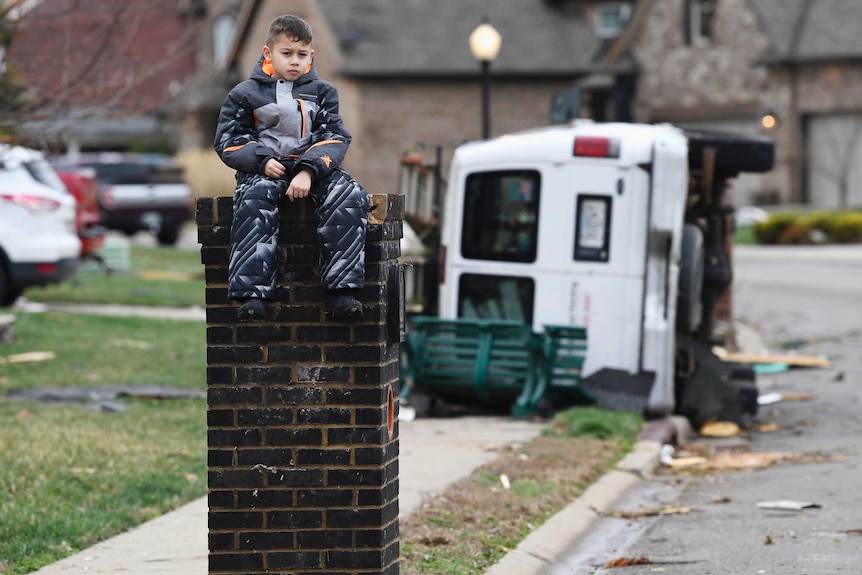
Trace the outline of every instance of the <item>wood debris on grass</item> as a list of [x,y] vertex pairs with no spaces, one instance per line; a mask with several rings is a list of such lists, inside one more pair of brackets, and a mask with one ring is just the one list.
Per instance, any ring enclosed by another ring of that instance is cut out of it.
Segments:
[[188,272],[164,270],[143,270],[137,273],[140,279],[152,281],[193,281],[204,277],[203,272]]
[[56,358],[55,352],[51,351],[34,351],[32,352],[28,352],[0,357],[0,364],[26,363],[29,362],[38,362],[51,360]]

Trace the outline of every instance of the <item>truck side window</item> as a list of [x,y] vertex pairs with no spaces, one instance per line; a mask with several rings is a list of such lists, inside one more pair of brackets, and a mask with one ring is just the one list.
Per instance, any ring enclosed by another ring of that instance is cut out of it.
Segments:
[[574,260],[605,262],[609,261],[611,220],[612,210],[612,196],[580,194],[577,199],[574,256]]
[[531,170],[472,173],[467,177],[462,229],[461,250],[463,258],[518,262],[535,262],[537,252],[538,220],[540,180],[539,172]]
[[528,277],[519,277],[473,274],[465,273],[460,276],[458,292],[458,317],[468,318],[517,320],[530,325],[533,320],[533,305],[535,293],[535,281]]

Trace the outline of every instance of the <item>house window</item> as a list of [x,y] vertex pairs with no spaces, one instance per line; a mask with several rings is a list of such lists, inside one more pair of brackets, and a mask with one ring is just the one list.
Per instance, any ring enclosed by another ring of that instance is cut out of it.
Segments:
[[686,40],[689,45],[702,45],[709,44],[712,39],[712,24],[714,15],[716,10],[717,0],[685,0],[685,6],[686,10],[685,19],[685,24]]
[[602,2],[597,5],[595,14],[596,24],[596,33],[598,37],[604,39],[617,37],[622,33],[631,15],[631,9],[630,4],[619,2]]
[[213,25],[213,50],[214,66],[215,70],[224,70],[227,64],[227,60],[231,50],[234,39],[236,26],[234,18],[229,15],[225,14],[216,18]]

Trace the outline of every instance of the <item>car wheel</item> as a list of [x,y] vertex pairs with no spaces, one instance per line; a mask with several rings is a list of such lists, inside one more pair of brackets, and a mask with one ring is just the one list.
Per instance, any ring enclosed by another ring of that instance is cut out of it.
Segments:
[[13,289],[8,274],[8,268],[4,261],[0,260],[0,306],[7,307],[11,306],[20,294],[20,290]]
[[160,228],[156,235],[157,240],[160,245],[174,245],[178,241],[180,230],[178,226],[168,226]]
[[701,325],[703,311],[702,296],[704,265],[704,258],[703,233],[700,227],[694,224],[685,224],[683,230],[680,264],[679,286],[676,321],[677,329],[683,333],[695,333]]

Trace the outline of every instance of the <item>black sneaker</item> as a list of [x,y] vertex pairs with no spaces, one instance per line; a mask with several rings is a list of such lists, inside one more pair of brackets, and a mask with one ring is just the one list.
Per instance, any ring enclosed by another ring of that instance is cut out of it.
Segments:
[[237,314],[237,319],[242,322],[255,321],[260,321],[266,319],[267,305],[265,300],[257,298],[253,298],[245,301],[239,308]]
[[355,297],[350,293],[345,293],[333,292],[327,295],[326,302],[327,311],[332,318],[341,321],[355,321],[362,317],[364,309],[363,304]]

